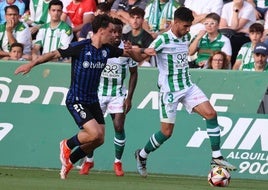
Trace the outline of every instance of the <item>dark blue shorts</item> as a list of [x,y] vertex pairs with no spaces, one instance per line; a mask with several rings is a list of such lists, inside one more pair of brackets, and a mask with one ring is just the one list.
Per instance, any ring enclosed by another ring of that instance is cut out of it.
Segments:
[[72,103],[70,103],[66,102],[66,105],[69,111],[73,117],[75,121],[81,130],[83,128],[82,125],[91,120],[94,119],[100,124],[105,124],[104,118],[103,115],[99,102],[98,102],[91,104]]

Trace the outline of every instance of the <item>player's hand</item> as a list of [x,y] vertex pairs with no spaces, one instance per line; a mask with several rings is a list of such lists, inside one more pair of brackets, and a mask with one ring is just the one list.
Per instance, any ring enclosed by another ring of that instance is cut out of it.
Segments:
[[32,67],[29,63],[28,64],[24,64],[20,66],[15,70],[14,74],[16,74],[16,75],[20,73],[22,73],[24,75],[28,73],[28,71],[29,73]]
[[206,30],[200,30],[197,36],[198,39],[200,39],[206,34]]
[[6,31],[12,32],[12,31],[15,27],[14,20],[12,19],[10,19],[6,21]]
[[39,27],[37,26],[32,26],[34,27],[30,27],[30,31],[32,35],[33,34],[36,33],[39,29]]
[[146,48],[145,50],[144,48],[144,53],[150,56],[152,56],[156,55],[156,52],[154,48]]
[[130,101],[127,97],[127,99],[125,99],[123,107],[124,113],[125,115],[129,112],[132,107],[131,99]]
[[255,15],[257,20],[261,19],[262,16],[260,12],[256,10],[255,11]]
[[198,63],[198,66],[203,68],[206,64],[208,62],[206,61],[202,61]]

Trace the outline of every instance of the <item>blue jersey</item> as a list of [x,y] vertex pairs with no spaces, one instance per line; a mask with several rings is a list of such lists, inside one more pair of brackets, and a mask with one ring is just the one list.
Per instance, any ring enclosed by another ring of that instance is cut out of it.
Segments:
[[99,84],[101,74],[106,65],[108,58],[122,56],[124,50],[119,48],[112,46],[108,44],[103,45],[102,47],[98,49],[91,45],[91,39],[87,39],[82,41],[71,43],[67,49],[58,49],[62,57],[72,57],[71,76],[71,81],[70,88],[68,92],[66,102],[72,103],[76,102],[77,103],[90,104],[98,102],[98,96],[97,92]]

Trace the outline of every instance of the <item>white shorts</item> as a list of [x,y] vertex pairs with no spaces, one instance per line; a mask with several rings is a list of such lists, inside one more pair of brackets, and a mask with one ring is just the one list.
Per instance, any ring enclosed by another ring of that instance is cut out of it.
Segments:
[[124,112],[123,108],[124,100],[125,100],[125,96],[99,96],[99,100],[100,106],[102,110],[103,114],[122,113]]
[[160,114],[160,118],[161,122],[170,123],[175,123],[176,115],[177,108],[179,103],[181,103],[185,106],[186,110],[190,113],[192,113],[194,107],[206,101],[208,101],[208,99],[201,89],[197,86],[195,84],[189,88],[180,91],[174,92],[160,92],[159,105]]

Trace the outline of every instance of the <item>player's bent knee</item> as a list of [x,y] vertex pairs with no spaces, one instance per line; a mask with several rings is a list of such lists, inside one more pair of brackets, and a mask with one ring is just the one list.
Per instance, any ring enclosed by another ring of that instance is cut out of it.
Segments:
[[207,119],[211,119],[217,117],[217,114],[215,110],[211,110],[207,112],[206,113],[204,117]]

